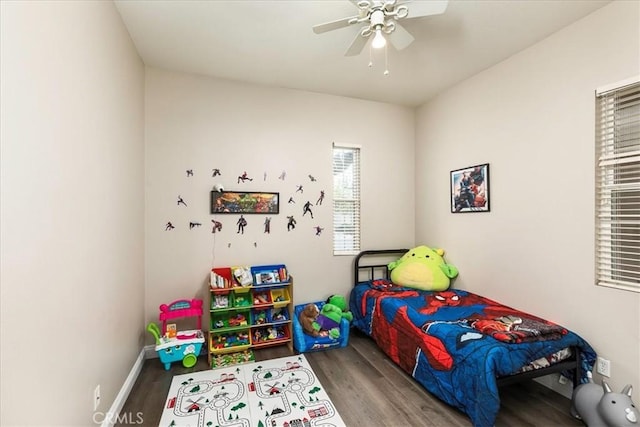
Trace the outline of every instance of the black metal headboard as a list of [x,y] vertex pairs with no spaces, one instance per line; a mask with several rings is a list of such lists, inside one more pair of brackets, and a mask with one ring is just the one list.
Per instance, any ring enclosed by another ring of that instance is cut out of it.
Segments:
[[[410,250],[407,249],[390,249],[386,250],[368,250],[360,252],[355,259],[353,286],[363,281],[361,278],[361,273],[366,273],[366,280],[383,279],[389,279],[388,263],[400,257]],[[386,259],[386,262],[382,261]]]

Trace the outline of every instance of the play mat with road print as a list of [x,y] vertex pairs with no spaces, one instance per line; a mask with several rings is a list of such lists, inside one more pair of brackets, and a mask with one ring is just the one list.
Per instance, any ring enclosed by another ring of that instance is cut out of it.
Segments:
[[315,375],[303,354],[293,356],[175,376],[172,381],[159,426],[226,427],[279,427],[346,426]]

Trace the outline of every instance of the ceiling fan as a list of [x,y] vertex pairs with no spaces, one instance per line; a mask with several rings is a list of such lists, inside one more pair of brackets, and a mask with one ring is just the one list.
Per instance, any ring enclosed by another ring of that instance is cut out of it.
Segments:
[[364,24],[345,53],[346,56],[356,56],[362,51],[370,36],[374,35],[371,46],[375,48],[381,48],[385,46],[387,41],[385,34],[393,46],[398,50],[404,49],[414,41],[414,37],[396,21],[406,19],[441,14],[447,9],[448,0],[421,0],[417,1],[407,0],[348,0],[358,8],[358,14],[337,20],[313,26],[313,30],[317,35],[333,30],[359,24]]

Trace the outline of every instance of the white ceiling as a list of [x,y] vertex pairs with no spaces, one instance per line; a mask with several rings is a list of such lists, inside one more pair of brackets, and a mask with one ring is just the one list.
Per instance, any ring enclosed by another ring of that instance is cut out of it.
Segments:
[[388,76],[384,75],[384,51],[374,51],[373,66],[369,67],[369,47],[360,56],[346,57],[344,53],[361,26],[352,26],[317,35],[311,26],[357,14],[357,8],[347,0],[264,0],[260,1],[238,0],[233,1],[211,0],[192,1],[150,0],[115,0],[116,5],[144,62],[149,66],[211,76],[264,85],[297,89],[418,107],[443,90],[503,60],[610,2],[606,0],[451,0],[444,14],[401,21],[402,26],[417,39],[403,51],[388,48]]

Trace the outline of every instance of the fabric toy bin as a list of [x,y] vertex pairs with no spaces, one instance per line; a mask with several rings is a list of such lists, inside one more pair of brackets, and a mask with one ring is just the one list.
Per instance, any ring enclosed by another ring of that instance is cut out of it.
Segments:
[[[350,327],[350,322],[343,318],[340,323],[340,337],[334,339],[328,336],[324,337],[314,337],[305,333],[299,320],[299,315],[308,303],[295,305],[293,320],[292,318],[294,348],[298,353],[321,351],[329,349],[346,347],[348,343]],[[324,301],[314,303],[321,310],[325,303]]]

